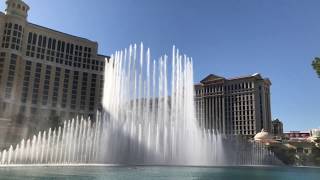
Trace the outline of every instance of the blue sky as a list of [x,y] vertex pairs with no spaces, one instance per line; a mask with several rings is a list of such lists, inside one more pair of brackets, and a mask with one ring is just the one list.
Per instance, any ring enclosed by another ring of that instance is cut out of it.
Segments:
[[[272,80],[272,116],[283,121],[285,130],[307,130],[311,128],[320,127],[320,80],[310,66],[313,56],[320,56],[320,15],[319,11],[320,1],[316,0],[303,1],[299,0],[204,0],[102,0],[24,0],[31,8],[28,18],[30,22],[93,40],[99,42],[99,53],[109,55],[116,50],[127,47],[131,43],[144,41],[145,46],[150,47],[154,58],[166,53],[171,53],[171,49],[174,44],[194,59],[195,81],[199,81],[207,75],[211,73],[227,77],[231,77],[252,74],[258,72]],[[3,12],[6,4],[1,0],[0,7]]]

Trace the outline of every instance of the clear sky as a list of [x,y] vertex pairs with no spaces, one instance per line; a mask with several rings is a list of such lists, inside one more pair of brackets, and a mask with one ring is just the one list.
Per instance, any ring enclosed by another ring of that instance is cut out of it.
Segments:
[[[271,93],[273,118],[278,118],[284,122],[285,131],[294,130],[306,130],[313,128],[320,127],[320,78],[317,77],[310,64],[314,56],[320,56],[320,0],[314,0],[188,0],[39,0],[24,0],[31,8],[28,19],[30,22],[99,42],[99,53],[109,55],[116,50],[127,47],[131,43],[144,41],[145,46],[150,47],[154,58],[165,53],[171,53],[171,49],[174,44],[194,59],[195,81],[199,81],[210,73],[226,77],[249,75],[257,72],[271,79],[272,83]],[[0,7],[3,12],[5,8],[5,2],[1,0]]]

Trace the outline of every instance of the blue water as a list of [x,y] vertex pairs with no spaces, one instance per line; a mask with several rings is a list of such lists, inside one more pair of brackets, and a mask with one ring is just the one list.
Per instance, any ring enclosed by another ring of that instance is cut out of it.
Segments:
[[248,180],[252,179],[256,180],[320,180],[320,168],[304,168],[282,167],[190,167],[156,166],[123,166],[121,167],[20,167],[0,168],[0,179],[16,180],[19,179],[50,180],[57,179],[80,180],[98,180],[102,179],[113,180],[145,180],[149,179],[164,180]]

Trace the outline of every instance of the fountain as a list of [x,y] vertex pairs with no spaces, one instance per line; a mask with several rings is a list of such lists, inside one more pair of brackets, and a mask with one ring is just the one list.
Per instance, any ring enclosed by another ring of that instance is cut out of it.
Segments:
[[64,122],[63,126],[53,130],[49,129],[48,132],[44,131],[39,133],[28,140],[22,140],[14,149],[12,145],[8,150],[4,150],[0,155],[0,164],[4,165],[9,164],[55,164],[84,163],[88,163],[95,162],[98,157],[100,138],[100,120],[96,121],[96,123],[92,125],[90,120],[78,119],[74,120]]
[[216,132],[199,128],[195,117],[193,81],[193,70],[192,59],[182,54],[174,46],[172,51],[171,66],[168,66],[169,57],[165,55],[157,61],[151,59],[150,50],[145,51],[142,43],[139,49],[136,44],[122,51],[117,51],[106,64],[105,69],[104,89],[102,102],[104,111],[97,114],[95,121],[75,118],[69,121],[65,121],[63,126],[55,129],[41,132],[30,139],[21,141],[14,149],[12,145],[8,150],[3,150],[0,154],[0,164],[4,165],[21,164],[91,164],[95,163],[102,164],[138,164],[149,165],[153,164],[164,165],[246,165],[278,164],[279,162],[271,152],[261,144],[250,143],[234,137],[227,137]]

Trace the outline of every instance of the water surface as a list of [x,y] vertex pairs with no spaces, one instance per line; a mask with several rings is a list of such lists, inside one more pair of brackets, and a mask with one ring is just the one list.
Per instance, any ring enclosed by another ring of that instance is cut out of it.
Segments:
[[268,180],[299,180],[303,179],[310,180],[320,180],[320,168],[304,168],[282,167],[185,167],[163,166],[132,166],[110,167],[99,166],[97,167],[18,167],[0,168],[0,179],[6,179],[10,180],[25,179],[45,180],[50,179],[86,180],[106,179],[115,180],[145,180],[149,179],[166,180],[235,180],[247,180],[251,179]]

